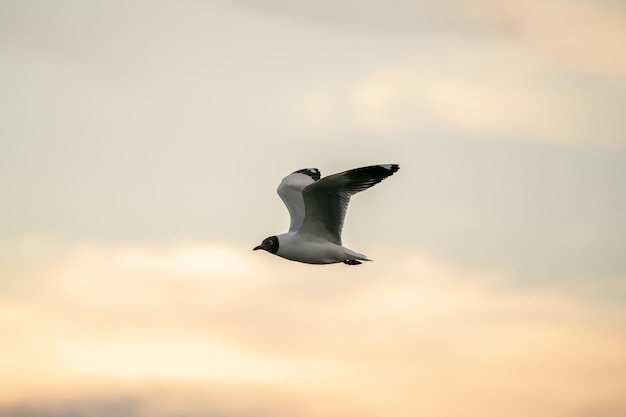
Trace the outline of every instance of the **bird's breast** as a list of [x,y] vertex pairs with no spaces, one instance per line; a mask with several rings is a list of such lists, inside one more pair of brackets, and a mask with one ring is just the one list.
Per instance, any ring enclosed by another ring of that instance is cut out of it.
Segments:
[[329,241],[318,239],[310,239],[305,236],[304,237],[297,234],[288,233],[279,236],[279,249],[277,255],[290,260],[306,263],[315,264],[327,264],[341,262],[346,259],[346,255],[342,246],[333,243]]

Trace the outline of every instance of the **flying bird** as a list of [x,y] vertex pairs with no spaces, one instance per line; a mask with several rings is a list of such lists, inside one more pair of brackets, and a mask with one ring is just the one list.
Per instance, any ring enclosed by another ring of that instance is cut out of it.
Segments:
[[312,264],[328,264],[342,262],[349,265],[357,265],[364,261],[371,261],[364,255],[353,251],[343,246],[341,236],[344,219],[351,196],[375,185],[399,170],[399,164],[382,164],[353,169],[321,178],[320,171],[316,168],[307,168],[296,171],[284,178],[276,190],[290,213],[290,227],[287,233],[268,237],[252,250],[261,249],[289,260]]

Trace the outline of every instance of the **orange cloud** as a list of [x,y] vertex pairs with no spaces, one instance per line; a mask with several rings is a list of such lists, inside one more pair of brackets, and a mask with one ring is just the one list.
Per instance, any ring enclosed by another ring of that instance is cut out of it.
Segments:
[[443,45],[436,62],[417,61],[398,65],[363,76],[351,85],[338,87],[316,86],[299,97],[297,106],[303,125],[316,130],[345,128],[350,127],[381,133],[397,134],[426,130],[436,127],[451,127],[460,131],[492,137],[510,135],[577,145],[611,146],[622,145],[626,125],[618,113],[617,96],[607,96],[607,87],[590,88],[582,83],[564,82],[571,74],[567,68],[549,65],[534,56],[494,44],[462,48]]
[[[55,245],[30,243],[15,245],[4,243],[2,251],[14,255],[2,268],[21,279],[0,298],[0,335],[4,353],[0,358],[0,416],[19,416],[25,410],[39,410],[41,415],[54,415],[56,409],[88,410],[94,416],[125,398],[131,401],[126,415],[153,416],[177,414],[204,415],[211,412],[233,415],[314,416],[413,416],[417,414],[445,416],[569,416],[592,415],[594,411],[618,414],[626,409],[621,393],[626,380],[626,337],[622,332],[626,311],[623,306],[511,288],[503,270],[478,274],[452,268],[419,253],[381,254],[380,261],[353,269],[342,265],[319,267],[291,263],[241,248],[192,241],[162,246]],[[57,256],[46,258],[53,246]]]

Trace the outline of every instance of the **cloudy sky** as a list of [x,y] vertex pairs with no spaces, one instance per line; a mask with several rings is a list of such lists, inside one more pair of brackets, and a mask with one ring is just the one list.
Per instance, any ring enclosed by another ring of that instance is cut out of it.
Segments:
[[[626,414],[626,214],[626,6],[619,0],[528,1],[234,0],[142,1],[0,0],[0,321],[0,417],[132,416],[290,417],[475,416],[618,417]],[[344,230],[344,243],[376,261],[359,267],[303,265],[250,250],[265,237],[286,231],[289,216],[274,191],[282,177],[299,168],[316,167],[326,174],[375,163],[399,163],[402,171],[378,186],[353,198]]]

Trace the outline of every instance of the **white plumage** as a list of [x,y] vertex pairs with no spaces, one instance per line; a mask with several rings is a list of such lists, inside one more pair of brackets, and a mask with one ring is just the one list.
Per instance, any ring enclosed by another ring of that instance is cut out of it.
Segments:
[[321,178],[319,170],[315,168],[300,169],[282,179],[277,191],[289,211],[291,219],[289,232],[267,238],[253,250],[262,249],[290,260],[313,264],[325,264],[341,262],[352,265],[370,260],[365,256],[342,246],[341,233],[346,212],[351,196],[369,188],[397,172],[400,167],[396,164],[386,164],[358,168]]

